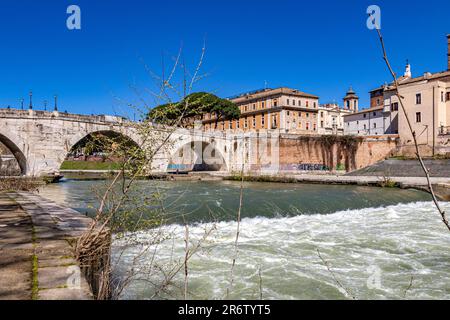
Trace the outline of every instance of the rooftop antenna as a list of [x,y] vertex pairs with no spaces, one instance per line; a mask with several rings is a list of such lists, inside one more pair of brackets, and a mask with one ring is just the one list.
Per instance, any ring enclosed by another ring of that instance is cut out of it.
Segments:
[[54,95],[54,111],[58,111],[57,98],[59,97],[56,95]]
[[187,86],[186,73],[186,69],[184,55],[183,53],[183,97],[186,98],[186,93],[187,89],[186,84]]
[[165,90],[166,83],[165,80],[165,68],[164,53],[165,52],[161,51],[161,59],[162,75],[162,87],[164,93]]
[[47,111],[47,100],[44,100],[44,111]]
[[29,93],[30,102],[29,107],[29,109],[33,109],[32,98],[33,94],[31,90]]

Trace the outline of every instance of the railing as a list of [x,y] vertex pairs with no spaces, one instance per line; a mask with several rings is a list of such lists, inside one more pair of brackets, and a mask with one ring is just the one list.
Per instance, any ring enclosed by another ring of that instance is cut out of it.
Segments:
[[6,118],[10,117],[17,118],[29,118],[30,116],[38,118],[52,118],[69,119],[81,121],[92,122],[120,123],[124,123],[125,118],[117,116],[101,115],[85,115],[75,114],[64,112],[52,111],[32,110],[34,109],[27,110],[23,110],[7,108],[5,109],[0,109],[0,118]]

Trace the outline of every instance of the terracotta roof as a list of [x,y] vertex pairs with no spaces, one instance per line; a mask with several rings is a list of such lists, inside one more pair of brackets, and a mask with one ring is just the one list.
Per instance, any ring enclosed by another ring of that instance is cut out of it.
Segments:
[[345,117],[355,115],[361,114],[368,113],[376,111],[383,110],[384,108],[384,106],[376,106],[378,107],[367,108],[369,109],[364,109],[360,111],[352,113],[343,116]]
[[276,89],[269,89],[263,90],[259,92],[247,94],[243,94],[236,98],[229,99],[235,103],[245,102],[251,100],[259,99],[276,95],[287,95],[307,98],[311,98],[318,99],[319,97],[315,95],[309,94],[298,90],[285,87],[281,87]]
[[[442,71],[444,72],[431,73],[427,73],[419,77],[412,78],[406,77],[403,76],[398,78],[398,81],[400,86],[412,84],[423,81],[435,81],[444,78],[444,81],[449,81],[450,83],[450,71]],[[393,90],[393,82],[392,82],[388,84],[390,85],[384,85],[368,92],[371,93],[375,91],[383,89],[388,90]]]

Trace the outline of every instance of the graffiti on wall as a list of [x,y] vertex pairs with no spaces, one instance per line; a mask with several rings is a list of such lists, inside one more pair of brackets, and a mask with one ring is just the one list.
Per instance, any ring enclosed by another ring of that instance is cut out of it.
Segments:
[[331,169],[327,166],[322,164],[315,164],[304,163],[300,164],[284,164],[280,165],[280,169],[283,171],[328,171]]

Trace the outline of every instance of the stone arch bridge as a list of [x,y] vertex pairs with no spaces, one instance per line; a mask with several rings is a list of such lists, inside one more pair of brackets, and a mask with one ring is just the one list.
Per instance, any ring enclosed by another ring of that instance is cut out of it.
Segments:
[[[102,115],[98,116],[92,116],[55,112],[9,109],[0,109],[0,142],[6,146],[14,156],[19,164],[22,175],[31,176],[41,176],[57,173],[70,150],[78,142],[92,133],[101,132],[114,132],[128,137],[139,145],[142,143],[142,138],[131,123],[120,117]],[[202,170],[229,171],[241,170],[244,159],[250,157],[249,153],[251,140],[243,134],[229,135],[221,132],[213,133],[206,133],[201,130],[189,130],[180,128],[171,131],[169,147],[161,149],[154,158],[150,167],[152,172],[182,171]]]

